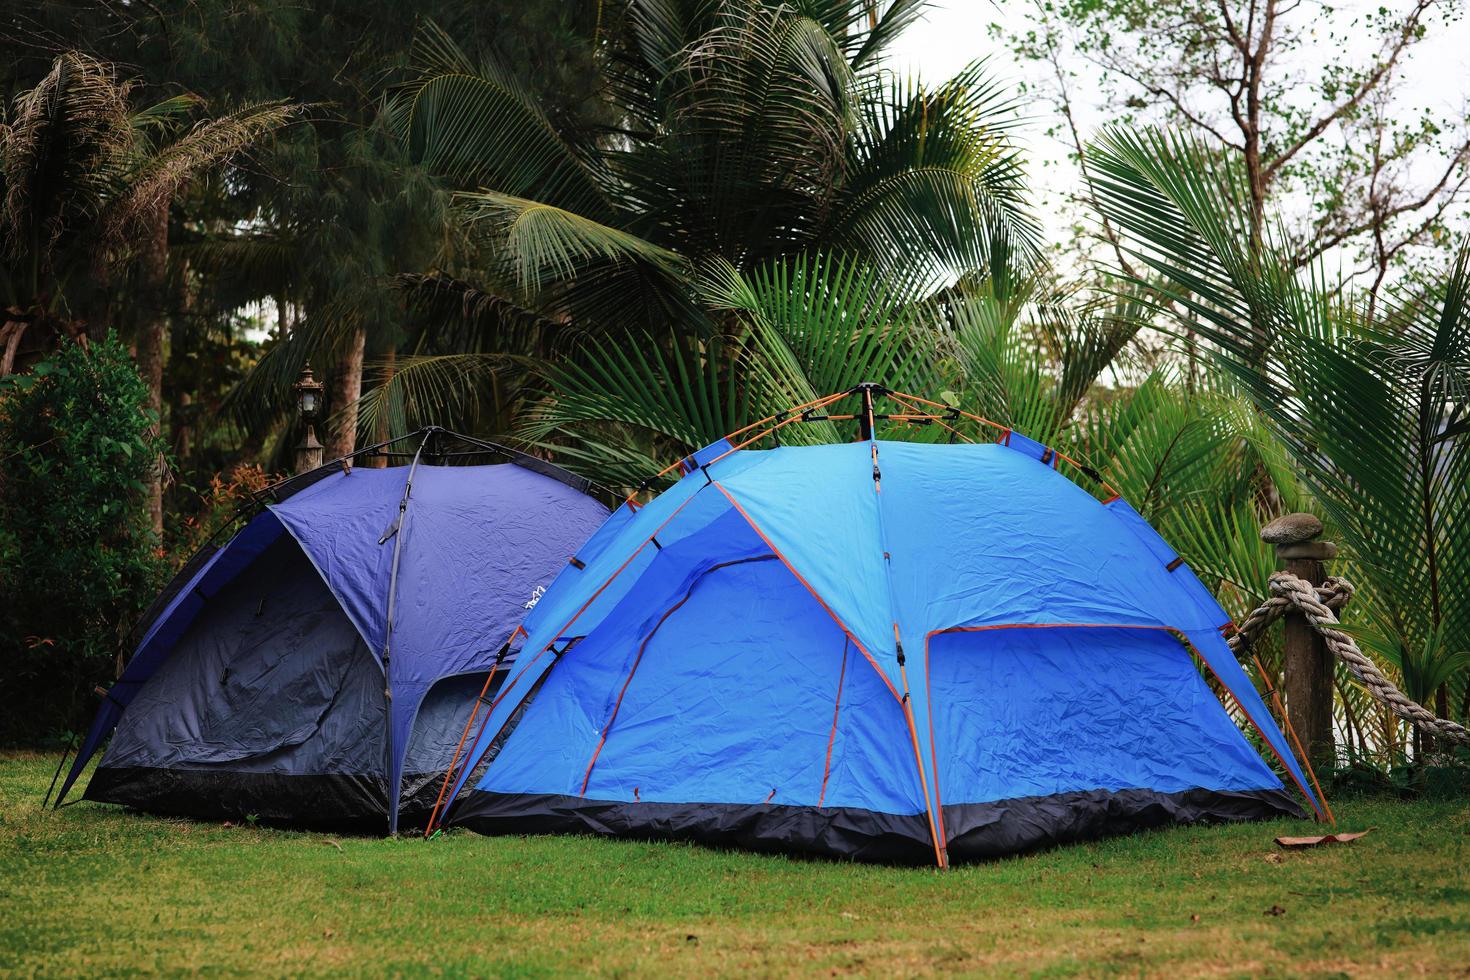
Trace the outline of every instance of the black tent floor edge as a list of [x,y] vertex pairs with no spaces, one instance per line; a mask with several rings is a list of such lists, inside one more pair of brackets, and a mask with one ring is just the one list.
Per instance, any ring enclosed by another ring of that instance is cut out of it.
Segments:
[[[769,804],[666,803],[603,801],[553,794],[502,794],[471,790],[452,809],[449,823],[487,834],[571,833],[689,841],[715,846],[894,864],[932,864],[935,860],[926,814],[899,815],[849,807],[810,807]],[[950,861],[984,860],[1156,828],[1204,823],[1224,823],[1306,816],[1285,790],[1277,788],[1242,791],[1189,790],[1171,793],[1140,789],[1097,790],[943,807]]]
[[1144,789],[1094,790],[977,804],[944,805],[943,819],[950,860],[983,860],[1165,827],[1305,817],[1305,812],[1283,788],[1242,791],[1197,789],[1168,793]]
[[[293,828],[382,834],[387,823],[385,779],[379,774],[291,774],[146,767],[97,767],[83,797],[91,801],[117,804],[155,814],[206,820],[257,820],[263,824]],[[443,782],[443,773],[405,774],[403,784],[408,791],[400,799],[399,830],[425,826]]]

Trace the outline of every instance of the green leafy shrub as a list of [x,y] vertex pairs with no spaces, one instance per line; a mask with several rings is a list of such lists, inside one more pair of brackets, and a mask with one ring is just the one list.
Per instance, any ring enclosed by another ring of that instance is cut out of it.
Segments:
[[147,393],[125,348],[113,337],[92,344],[70,343],[26,374],[0,379],[0,684],[6,708],[0,715],[0,742],[30,741],[84,723],[93,703],[91,687],[111,677],[123,640],[160,585],[166,566],[148,522],[144,485],[162,450],[152,418],[143,408]]

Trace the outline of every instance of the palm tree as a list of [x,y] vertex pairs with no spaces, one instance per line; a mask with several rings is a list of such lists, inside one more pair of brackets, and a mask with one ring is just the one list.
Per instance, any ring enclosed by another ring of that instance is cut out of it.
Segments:
[[[633,487],[665,465],[752,421],[869,379],[947,402],[1034,437],[1090,465],[1155,521],[1167,520],[1186,502],[1225,506],[1250,492],[1246,478],[1256,459],[1240,428],[1254,419],[1229,392],[1186,392],[1166,367],[1149,371],[1136,364],[1132,340],[1144,323],[1136,297],[1058,288],[1044,265],[1010,266],[998,259],[985,273],[912,301],[861,262],[810,255],[742,275],[730,267],[701,281],[701,303],[722,314],[723,332],[698,343],[625,345],[612,338],[586,340],[585,356],[542,367],[550,393],[527,409],[518,430],[521,437],[610,484]],[[992,440],[996,431],[964,416],[939,424],[884,426],[884,438]],[[804,423],[781,430],[785,442],[823,442],[853,437],[855,423]]]
[[[1269,239],[1254,251],[1242,230],[1240,176],[1192,140],[1157,131],[1113,131],[1102,137],[1090,158],[1097,198],[1106,217],[1123,232],[1136,259],[1159,275],[1163,314],[1190,319],[1199,334],[1214,345],[1213,358],[1248,394],[1285,448],[1315,502],[1346,543],[1370,622],[1357,635],[1399,668],[1407,694],[1433,704],[1440,715],[1470,715],[1470,594],[1463,586],[1470,575],[1470,242],[1442,275],[1404,283],[1375,305],[1345,284],[1329,284],[1318,269],[1299,276]],[[1451,691],[1464,691],[1456,706]]]
[[[131,319],[137,362],[149,393],[146,409],[159,417],[167,314],[169,210],[174,198],[193,181],[250,148],[298,114],[300,108],[280,102],[253,105],[216,117],[190,122],[200,100],[184,94],[141,109],[131,105],[135,83],[120,79],[113,66],[73,51],[59,56],[39,84],[20,95],[0,129],[0,237],[6,242],[0,260],[0,289],[4,290],[6,321],[0,329],[0,376],[13,370],[23,339],[46,347],[58,336],[75,336],[116,326],[115,319]],[[155,529],[162,532],[161,472],[150,493]],[[132,304],[131,317],[123,317],[118,299],[126,291]]]
[[[547,116],[495,63],[474,61],[431,25],[417,44],[418,77],[395,91],[390,110],[413,158],[456,186],[458,208],[479,249],[474,261],[411,281],[415,301],[441,307],[446,294],[478,316],[478,327],[536,341],[531,349],[494,344],[503,355],[542,352],[576,332],[632,347],[654,343],[660,356],[691,356],[713,344],[730,316],[699,283],[726,273],[778,275],[778,266],[812,251],[861,262],[896,293],[939,284],[985,263],[990,242],[1003,238],[1016,250],[1034,249],[1035,229],[1026,212],[1018,153],[1007,138],[1012,99],[979,65],[934,89],[879,70],[878,57],[923,8],[919,2],[778,4],[741,0],[629,0],[608,16],[600,40],[600,65],[614,126],[573,125]],[[457,357],[463,352],[440,346],[432,354]],[[425,378],[443,365],[423,362]]]

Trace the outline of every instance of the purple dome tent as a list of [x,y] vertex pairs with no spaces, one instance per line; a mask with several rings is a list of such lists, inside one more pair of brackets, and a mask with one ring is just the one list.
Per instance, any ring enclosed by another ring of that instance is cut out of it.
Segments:
[[[62,788],[58,805],[109,733],[112,737],[84,797],[157,812],[218,819],[247,816],[305,826],[397,829],[399,818],[422,819],[432,805],[474,697],[508,660],[521,619],[572,554],[608,515],[586,481],[532,457],[432,428],[409,437],[412,464],[373,470],[336,462],[263,491],[263,507],[223,547],[197,555],[162,595],[125,670],[108,692]],[[444,452],[447,439],[473,446],[470,452]],[[450,465],[497,457],[505,461],[484,465]]]

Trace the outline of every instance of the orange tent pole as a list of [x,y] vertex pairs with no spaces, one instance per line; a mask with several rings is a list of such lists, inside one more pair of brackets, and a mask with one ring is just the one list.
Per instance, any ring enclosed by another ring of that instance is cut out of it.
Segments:
[[1309,777],[1326,813],[1327,819],[1332,826],[1336,826],[1335,816],[1325,795],[1322,791],[1310,761],[1307,757],[1282,702],[1277,689],[1271,682],[1258,656],[1252,651],[1252,658],[1258,669],[1259,674],[1265,682],[1283,726],[1293,743],[1297,754]]
[[[498,662],[488,676],[476,701],[453,755],[425,831],[426,838],[433,830],[451,780],[458,777],[457,769],[461,752],[491,684],[501,668]],[[506,642],[507,648],[517,635],[524,632],[523,625],[517,625]]]

